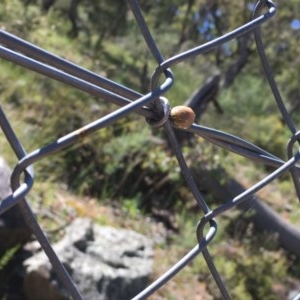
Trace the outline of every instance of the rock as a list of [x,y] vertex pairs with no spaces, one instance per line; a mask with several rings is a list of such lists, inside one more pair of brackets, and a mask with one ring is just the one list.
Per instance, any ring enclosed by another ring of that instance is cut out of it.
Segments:
[[[83,299],[94,300],[99,300],[130,299],[146,287],[151,270],[153,257],[152,242],[144,236],[135,232],[128,230],[109,227],[104,227],[94,224],[89,219],[76,219],[66,230],[65,237],[53,246],[60,259],[70,274],[75,283],[82,294]],[[45,254],[41,252],[26,260],[24,264],[27,270],[24,280],[24,293],[29,300],[47,299],[68,299],[66,291],[57,278],[48,259]]]

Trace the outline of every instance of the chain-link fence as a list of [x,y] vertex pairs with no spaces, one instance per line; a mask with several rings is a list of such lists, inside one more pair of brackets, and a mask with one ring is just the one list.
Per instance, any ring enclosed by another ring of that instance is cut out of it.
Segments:
[[[108,126],[131,113],[140,114],[146,118],[146,122],[149,126],[162,127],[167,135],[174,154],[180,167],[182,174],[200,209],[200,221],[197,227],[197,236],[198,242],[193,249],[165,273],[133,299],[144,299],[150,296],[190,263],[196,257],[202,253],[208,268],[214,279],[224,299],[232,299],[213,261],[207,246],[213,241],[217,231],[217,223],[215,218],[245,201],[254,194],[286,172],[291,172],[297,194],[300,199],[300,187],[298,179],[299,168],[296,164],[300,158],[299,150],[295,151],[294,145],[299,142],[299,132],[288,113],[271,72],[261,36],[260,26],[274,16],[277,8],[271,0],[260,0],[255,7],[252,20],[240,27],[226,34],[194,48],[171,57],[165,60],[150,32],[141,11],[137,0],[127,0],[146,43],[157,63],[157,67],[151,79],[151,92],[143,95],[122,85],[118,84],[44,50],[3,30],[0,30],[0,57],[14,63],[97,97],[122,107],[110,113],[30,153],[27,153],[14,131],[4,111],[0,107],[0,123],[2,130],[6,137],[18,160],[11,176],[12,194],[1,201],[0,210],[0,215],[15,206],[19,207],[31,230],[43,248],[58,276],[68,290],[73,299],[82,299],[80,293],[51,246],[38,223],[25,197],[29,194],[34,182],[33,164],[80,141],[83,136],[91,135],[96,131]],[[177,110],[171,110],[168,100],[162,96],[172,87],[174,79],[170,68],[177,64],[190,58],[207,52],[227,42],[253,31],[258,53],[269,84],[284,122],[291,132],[292,137],[288,143],[287,150],[289,159],[284,161],[245,140],[230,134],[195,124],[192,112],[183,107]],[[173,129],[173,127],[195,134],[220,147],[260,163],[275,167],[274,171],[245,191],[232,199],[212,209],[200,192],[190,172]],[[165,78],[163,83],[159,84],[161,76]],[[294,298],[300,299],[300,294]]]

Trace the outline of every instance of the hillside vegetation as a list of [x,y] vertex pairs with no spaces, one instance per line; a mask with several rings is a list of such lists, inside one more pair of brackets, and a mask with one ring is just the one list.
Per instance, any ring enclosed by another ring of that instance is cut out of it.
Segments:
[[[75,216],[87,216],[102,224],[131,228],[154,237],[160,229],[165,239],[156,244],[154,279],[165,271],[197,243],[195,231],[198,221],[203,215],[181,177],[178,166],[162,130],[151,128],[141,116],[132,115],[100,130],[75,145],[35,164],[36,181],[29,198],[37,211],[39,220],[54,240],[60,236],[56,229]],[[0,24],[1,28],[77,64],[142,93],[148,92],[151,75],[156,66],[125,0],[98,1],[82,1],[73,8],[72,1],[2,0],[0,7]],[[184,62],[173,68],[176,83],[166,95],[172,106],[182,104],[213,75],[221,74],[220,86],[216,98],[222,113],[211,102],[198,121],[199,123],[237,135],[286,160],[286,144],[291,135],[283,122],[262,72],[251,33],[212,52]],[[33,151],[82,126],[116,109],[115,105],[102,100],[6,61],[0,59],[0,88],[1,104],[27,152]],[[220,218],[218,235],[213,241],[210,249],[216,264],[226,283],[233,299],[280,299],[299,284],[300,268],[299,258],[279,247],[275,236],[262,232],[257,232],[247,220],[252,213],[250,208],[247,212],[232,210]],[[234,29],[250,20],[253,7],[252,1],[221,1],[189,0],[185,1],[140,1],[145,17],[163,55],[167,57],[188,49]],[[300,29],[295,26],[297,1],[280,4],[277,17],[262,28],[272,67],[288,108],[296,124],[299,123],[299,46]],[[265,176],[271,169],[218,148],[198,137],[192,137],[182,145],[186,160],[194,169],[211,171],[221,183],[224,170],[247,188]],[[171,282],[158,292],[162,299],[219,299],[219,293],[201,256]],[[286,174],[260,192],[259,196],[284,218],[299,226],[300,209],[290,176]],[[0,135],[0,152],[13,169],[17,161],[5,138]],[[218,204],[211,191],[201,185],[200,190],[212,207]],[[246,58],[238,65],[245,53]]]

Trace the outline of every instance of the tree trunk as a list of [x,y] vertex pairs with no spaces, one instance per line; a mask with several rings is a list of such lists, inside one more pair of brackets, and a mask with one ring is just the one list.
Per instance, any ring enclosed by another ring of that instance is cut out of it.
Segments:
[[[258,231],[263,232],[269,232],[277,235],[279,244],[283,248],[289,252],[294,254],[300,257],[300,228],[297,227],[289,223],[269,206],[263,202],[264,201],[255,195],[254,195],[248,200],[246,200],[236,207],[245,212],[251,209],[252,214],[250,220]],[[216,198],[216,200],[224,202],[230,199],[232,199],[246,190],[242,185],[233,178],[229,178],[228,174],[223,170],[222,178],[227,179],[225,183],[221,184],[210,171],[192,169],[193,176],[198,185],[205,188],[208,191]]]

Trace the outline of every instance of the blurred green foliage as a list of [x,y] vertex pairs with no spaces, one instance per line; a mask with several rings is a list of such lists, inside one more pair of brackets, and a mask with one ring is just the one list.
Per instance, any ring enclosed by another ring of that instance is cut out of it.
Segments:
[[[83,139],[77,144],[36,164],[37,180],[61,183],[80,194],[95,196],[101,201],[113,199],[121,202],[129,216],[134,217],[142,211],[150,211],[156,207],[179,211],[178,215],[181,231],[189,233],[182,246],[189,248],[194,242],[194,225],[198,222],[190,216],[190,193],[184,186],[178,166],[162,130],[150,128],[147,122],[140,116],[131,115]],[[79,1],[75,23],[70,18],[70,1],[58,1],[46,9],[43,0],[3,0],[0,6],[0,27],[28,40],[52,52],[120,83],[144,93],[148,91],[151,76],[156,64],[145,44],[126,2],[122,0],[104,1]],[[0,85],[1,104],[27,151],[54,142],[59,138],[116,109],[114,105],[1,60]],[[249,61],[230,86],[220,91],[217,97],[224,112],[221,116],[210,106],[201,118],[200,123],[240,136],[282,158],[286,158],[285,147],[290,134],[283,123],[270,90],[263,76],[251,36],[249,43]],[[217,1],[192,0],[188,1],[139,1],[157,44],[165,57],[196,46],[233,29],[249,20],[252,12],[252,1]],[[287,275],[285,255],[275,249],[263,250],[264,241],[253,240],[248,236],[232,246],[231,242],[213,249],[216,263],[235,299],[277,299],[272,289],[275,283],[283,281]],[[294,121],[299,122],[299,48],[299,31],[291,28],[290,23],[297,11],[297,0],[280,5],[278,17],[262,28],[272,66],[288,108],[293,113]],[[224,74],[231,63],[238,59],[238,41],[232,41],[221,48],[173,67],[175,86],[166,94],[172,106],[183,104],[195,89],[199,88],[208,77],[218,72]],[[199,138],[193,138],[183,149],[188,164],[195,164],[218,171],[220,165],[231,164],[232,160],[226,151],[217,149]],[[0,138],[0,152],[13,165],[17,162],[2,135]],[[200,270],[199,280],[208,280],[207,267]],[[289,191],[292,186],[284,181],[284,190]],[[216,298],[215,287],[208,284],[211,292]],[[294,274],[299,275],[299,268],[294,267]],[[251,243],[260,244],[257,248],[251,247]],[[222,236],[228,237],[224,230]]]

